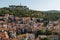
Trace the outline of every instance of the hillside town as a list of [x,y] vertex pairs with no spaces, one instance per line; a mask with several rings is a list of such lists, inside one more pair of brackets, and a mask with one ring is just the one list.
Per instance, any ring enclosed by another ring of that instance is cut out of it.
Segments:
[[60,5],[60,0],[0,0],[0,40],[60,40],[60,6],[59,3]]
[[11,14],[6,14],[4,15],[0,15],[0,40],[60,40],[60,35],[59,37],[60,29],[60,19],[59,19],[55,21],[51,21],[47,22],[46,19],[41,18],[37,18],[33,17],[34,18],[26,17],[21,17],[15,16]]

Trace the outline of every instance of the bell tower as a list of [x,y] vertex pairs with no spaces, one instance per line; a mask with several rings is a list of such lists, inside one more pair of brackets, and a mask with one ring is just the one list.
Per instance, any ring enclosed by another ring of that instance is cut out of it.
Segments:
[[20,6],[23,6],[21,4],[20,2]]

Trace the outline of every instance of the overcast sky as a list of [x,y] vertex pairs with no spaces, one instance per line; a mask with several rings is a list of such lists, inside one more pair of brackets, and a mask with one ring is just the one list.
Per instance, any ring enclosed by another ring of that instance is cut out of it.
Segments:
[[43,11],[50,10],[60,10],[60,0],[0,0],[0,7],[8,7],[10,5],[20,5],[20,3],[23,5],[28,6],[30,9]]

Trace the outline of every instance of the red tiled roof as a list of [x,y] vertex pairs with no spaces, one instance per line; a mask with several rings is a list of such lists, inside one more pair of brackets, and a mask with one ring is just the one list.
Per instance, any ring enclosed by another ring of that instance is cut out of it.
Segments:
[[0,28],[0,30],[8,30],[8,28]]

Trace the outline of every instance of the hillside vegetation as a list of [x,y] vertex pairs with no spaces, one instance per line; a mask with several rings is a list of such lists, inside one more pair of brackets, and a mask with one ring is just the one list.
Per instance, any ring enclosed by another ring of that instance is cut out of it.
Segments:
[[31,17],[42,18],[46,18],[48,20],[56,20],[60,18],[60,11],[53,10],[47,11],[38,11],[29,9],[27,6],[23,6],[19,5],[21,6],[17,5],[19,6],[13,5],[8,6],[10,7],[6,7],[0,8],[0,15],[8,14],[12,14],[16,16],[23,17],[29,17],[33,18]]

